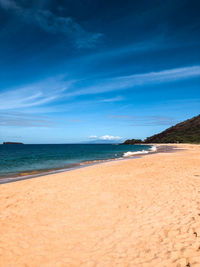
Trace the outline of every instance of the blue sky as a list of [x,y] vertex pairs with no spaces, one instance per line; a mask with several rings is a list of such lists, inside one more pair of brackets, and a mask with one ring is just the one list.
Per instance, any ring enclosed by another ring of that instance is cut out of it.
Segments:
[[0,0],[0,136],[0,142],[7,141],[21,141],[25,143],[68,143],[91,142],[118,142],[130,138],[145,138],[161,131],[179,122],[199,114],[200,106],[200,36],[199,32],[200,22],[199,12],[200,4],[198,0],[136,1],[108,1],[36,0],[32,1],[18,0]]

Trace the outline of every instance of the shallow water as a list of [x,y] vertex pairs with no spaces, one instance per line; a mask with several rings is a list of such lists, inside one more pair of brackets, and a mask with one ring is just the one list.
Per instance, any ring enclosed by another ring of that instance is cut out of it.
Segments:
[[50,145],[0,145],[0,178],[21,176],[56,170],[70,168],[90,163],[104,160],[113,159],[136,155],[142,153],[147,153],[152,151],[152,146],[148,145],[128,145],[106,144],[52,144]]

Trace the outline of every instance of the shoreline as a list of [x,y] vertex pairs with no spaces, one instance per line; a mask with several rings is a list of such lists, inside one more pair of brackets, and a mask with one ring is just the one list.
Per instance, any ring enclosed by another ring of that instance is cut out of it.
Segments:
[[[43,171],[44,170],[33,171],[29,172],[33,174],[30,174],[17,176],[9,177],[4,176],[0,177],[0,187],[1,185],[2,184],[11,183],[25,180],[30,179],[37,178],[54,174],[57,174],[65,172],[69,172],[74,170],[83,168],[93,166],[100,164],[103,164],[108,162],[125,160],[134,159],[156,153],[162,153],[169,152],[167,153],[174,152],[177,148],[178,147],[174,144],[171,145],[167,144],[147,144],[153,147],[154,146],[156,147],[156,151],[150,150],[146,153],[142,153],[142,151],[138,151],[141,152],[141,153],[130,156],[125,157],[113,158],[101,160],[84,161],[80,163],[74,164],[74,166],[60,169],[55,169]],[[28,173],[26,172],[25,172],[23,173]]]
[[39,179],[29,179],[14,183],[1,184],[0,189],[1,198],[0,205],[0,219],[1,223],[0,232],[0,266],[6,267],[11,266],[16,267],[27,266],[31,267],[40,266],[106,267],[125,266],[149,267],[156,266],[160,267],[167,266],[177,267],[190,266],[199,266],[200,256],[200,145],[178,145],[178,149],[171,153],[153,153],[145,157],[116,161],[112,161],[66,172],[43,176]]

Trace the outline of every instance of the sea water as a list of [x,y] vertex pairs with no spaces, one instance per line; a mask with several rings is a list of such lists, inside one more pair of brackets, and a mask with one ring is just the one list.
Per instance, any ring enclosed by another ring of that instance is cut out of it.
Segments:
[[78,167],[86,164],[104,161],[107,160],[139,155],[148,153],[156,149],[155,146],[147,145],[132,145],[110,144],[54,144],[46,145],[48,144],[28,145],[17,145],[14,144],[10,145],[0,145],[0,179],[8,177],[15,177],[55,171]]

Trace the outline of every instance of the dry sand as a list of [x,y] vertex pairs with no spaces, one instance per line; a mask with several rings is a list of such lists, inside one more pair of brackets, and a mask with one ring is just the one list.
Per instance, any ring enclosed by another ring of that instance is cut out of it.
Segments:
[[186,145],[180,145],[187,150],[181,150],[174,153],[162,153],[145,156],[141,158],[110,162],[71,171],[8,184],[0,185],[0,267],[29,266],[100,266],[104,267],[121,266],[150,266],[155,267],[162,266],[200,266],[200,146]]

